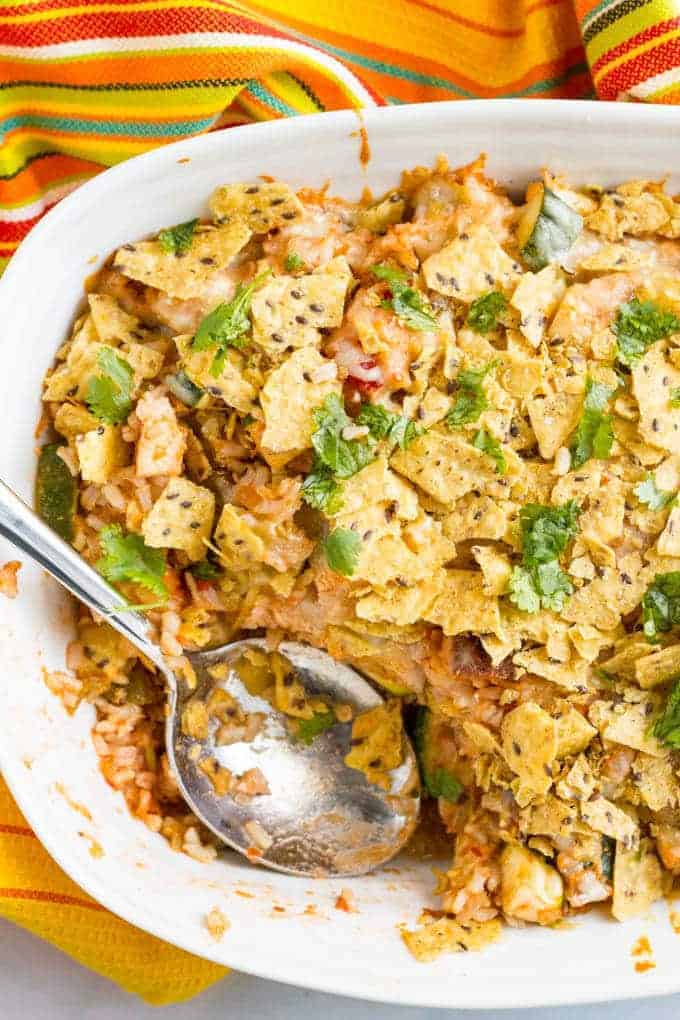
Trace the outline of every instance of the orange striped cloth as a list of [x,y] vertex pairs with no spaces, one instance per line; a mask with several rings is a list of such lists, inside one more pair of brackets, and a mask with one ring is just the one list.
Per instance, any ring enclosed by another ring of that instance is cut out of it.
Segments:
[[[671,102],[680,100],[680,0],[402,0],[259,0],[250,4],[225,0],[32,0],[0,2],[0,268],[40,216],[73,188],[104,168],[143,151],[186,136],[254,121],[348,107],[498,96],[600,98]],[[0,914],[48,939],[85,964],[156,1004],[184,1000],[220,977],[224,970],[169,947],[118,920],[93,902],[59,870],[37,843],[0,780]]]

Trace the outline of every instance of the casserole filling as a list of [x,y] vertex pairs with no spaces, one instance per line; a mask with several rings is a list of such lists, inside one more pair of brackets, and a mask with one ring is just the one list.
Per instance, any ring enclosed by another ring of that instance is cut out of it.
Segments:
[[[401,713],[415,738],[424,786],[453,859],[438,883],[442,907],[404,940],[421,960],[444,949],[477,948],[499,936],[500,922],[548,924],[602,901],[619,920],[641,913],[668,890],[680,868],[680,641],[680,273],[680,205],[657,182],[633,181],[612,190],[576,188],[546,170],[519,205],[486,174],[482,158],[467,167],[410,170],[387,196],[357,203],[269,179],[222,186],[210,198],[210,214],[122,246],[87,284],[85,305],[45,382],[37,500],[41,515],[154,623],[164,654],[191,679],[186,652],[259,632],[274,651],[283,638],[307,642],[356,667],[386,694],[386,707],[360,726],[369,751],[352,762],[378,783],[394,759]],[[159,679],[122,636],[81,610],[65,673],[49,673],[46,680],[72,710],[85,698],[97,707],[94,740],[104,774],[142,821],[199,861],[215,857],[214,840],[188,812],[168,770],[163,745],[164,693]],[[337,721],[327,704],[280,706],[309,741]],[[221,795],[268,796],[258,776],[216,775]],[[212,707],[228,739],[254,739],[258,720],[234,718],[222,702]]]

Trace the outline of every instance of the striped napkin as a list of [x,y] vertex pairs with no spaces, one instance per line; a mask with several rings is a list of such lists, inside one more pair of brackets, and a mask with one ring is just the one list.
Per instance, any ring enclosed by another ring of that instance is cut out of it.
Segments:
[[[442,100],[507,96],[617,99],[671,103],[680,102],[680,0],[355,0],[259,0],[258,4],[211,0],[108,0],[104,4],[71,0],[1,0],[0,15],[0,269],[34,223],[62,197],[102,169],[151,148],[187,136],[255,121],[342,108]],[[153,1003],[165,1004],[189,998],[222,976],[225,970],[168,946],[115,918],[78,889],[47,856],[25,823],[0,778],[0,915],[46,938],[78,960]]]

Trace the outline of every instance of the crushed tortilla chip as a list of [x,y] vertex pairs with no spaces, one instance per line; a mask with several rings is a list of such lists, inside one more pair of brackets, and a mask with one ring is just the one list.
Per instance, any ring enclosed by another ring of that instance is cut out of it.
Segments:
[[526,702],[510,712],[504,717],[501,727],[502,746],[505,759],[512,770],[519,776],[521,789],[531,796],[545,796],[552,784],[552,767],[556,757],[558,744],[558,731],[556,721],[538,705],[532,702]]
[[453,240],[438,252],[425,260],[422,268],[428,287],[437,292],[469,302],[489,291],[495,289],[508,294],[513,288],[520,275],[520,267],[504,250],[498,243],[487,226],[479,225],[466,234]]
[[448,917],[443,917],[427,921],[414,931],[402,930],[401,937],[412,956],[419,962],[430,962],[444,952],[478,951],[500,939],[502,929],[500,921],[496,919],[482,922],[470,922],[463,924]]
[[274,228],[286,226],[300,217],[303,210],[302,204],[287,184],[275,181],[259,181],[251,184],[229,184],[217,188],[210,200],[211,213],[218,223],[228,223],[245,224],[254,233],[265,233]]
[[540,345],[550,320],[566,291],[566,283],[563,271],[556,264],[550,264],[536,273],[525,273],[520,280],[509,303],[520,312],[519,328],[531,345],[536,348]]
[[662,870],[650,839],[641,839],[639,847],[628,848],[618,844],[614,862],[612,915],[618,920],[623,921],[646,913],[652,904],[663,895]]
[[123,275],[164,292],[172,297],[184,300],[195,298],[209,298],[214,280],[219,277],[250,238],[251,232],[243,222],[235,222],[223,226],[197,231],[194,235],[189,250],[181,255],[165,252],[158,240],[140,242],[124,246],[117,251],[114,258],[114,265]]
[[314,348],[301,348],[290,355],[278,368],[271,372],[261,392],[260,398],[265,420],[265,428],[261,442],[263,447],[274,452],[300,451],[309,446],[314,429],[313,410],[322,405],[325,398],[332,393],[341,394],[341,385],[337,377],[315,381],[315,372],[329,363]]

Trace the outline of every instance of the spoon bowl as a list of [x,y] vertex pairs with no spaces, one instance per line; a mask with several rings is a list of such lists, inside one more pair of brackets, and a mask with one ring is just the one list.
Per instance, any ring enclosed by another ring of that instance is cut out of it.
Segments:
[[[265,698],[251,694],[239,677],[238,662],[248,648],[266,652],[268,647],[263,638],[252,638],[187,655],[196,675],[195,685],[173,672],[154,639],[150,622],[140,613],[125,605],[123,598],[79,554],[44,523],[16,494],[0,481],[0,534],[44,568],[62,585],[127,638],[164,675],[168,698],[166,737],[167,760],[190,810],[221,840],[256,863],[290,874],[319,877],[358,875],[372,870],[395,856],[413,833],[419,814],[419,779],[415,753],[403,734],[401,764],[384,775],[384,787],[370,782],[364,772],[346,765],[345,758],[351,747],[352,717],[381,705],[384,700],[359,673],[316,648],[292,642],[282,643],[276,651],[289,663],[306,696],[348,708],[348,722],[338,721],[308,743],[295,738],[285,716]],[[242,715],[258,713],[260,725],[252,740],[220,741],[217,721],[209,719],[208,704],[218,689],[233,700]],[[234,791],[225,777],[237,777],[256,769],[261,790],[254,796]],[[200,733],[183,724],[189,706],[198,706],[204,722]],[[217,770],[225,783],[214,781]]]

